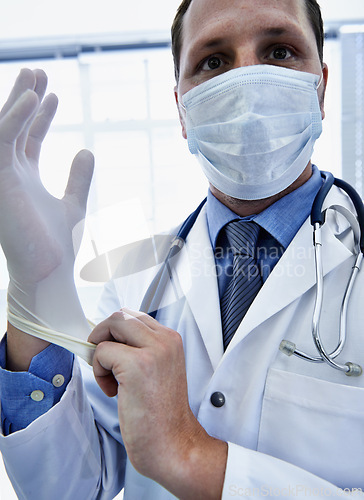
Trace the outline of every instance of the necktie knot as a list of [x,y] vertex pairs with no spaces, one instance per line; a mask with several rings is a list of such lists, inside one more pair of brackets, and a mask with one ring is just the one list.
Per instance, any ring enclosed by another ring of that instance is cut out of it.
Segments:
[[245,255],[252,257],[254,257],[256,253],[256,247],[260,227],[255,223],[251,221],[236,220],[229,223],[225,226],[225,232],[230,248],[230,249],[234,256]]

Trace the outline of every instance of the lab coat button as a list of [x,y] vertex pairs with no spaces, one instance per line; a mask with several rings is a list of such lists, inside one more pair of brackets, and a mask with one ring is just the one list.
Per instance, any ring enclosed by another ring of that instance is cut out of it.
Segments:
[[32,400],[37,402],[42,401],[44,397],[44,393],[42,391],[38,390],[33,390],[30,396]]
[[219,392],[216,392],[212,394],[210,400],[213,406],[218,407],[216,408],[222,407],[225,403],[225,397],[223,393]]
[[54,376],[52,380],[52,385],[53,383],[54,387],[61,387],[64,383],[65,380],[63,375],[59,374],[58,374]]

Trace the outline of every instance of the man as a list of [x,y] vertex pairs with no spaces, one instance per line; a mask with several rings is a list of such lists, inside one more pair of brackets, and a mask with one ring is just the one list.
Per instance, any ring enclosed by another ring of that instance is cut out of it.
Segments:
[[[92,365],[99,390],[88,367],[82,366],[84,390],[78,362],[59,349],[27,335],[8,324],[6,371],[2,371],[3,435],[0,445],[11,478],[20,498],[112,498],[125,482],[125,498],[218,498],[266,496],[344,496],[344,488],[359,490],[364,487],[363,462],[363,377],[347,377],[329,366],[286,357],[278,350],[282,339],[291,339],[305,350],[312,353],[311,320],[315,296],[311,230],[308,218],[312,203],[323,181],[307,157],[318,131],[317,114],[323,118],[327,69],[322,60],[322,26],[316,1],[302,0],[194,0],[182,3],[174,25],[173,42],[177,80],[175,92],[184,137],[199,158],[211,185],[208,200],[188,235],[185,247],[174,262],[173,281],[181,286],[176,299],[172,286],[167,286],[155,318],[136,312],[156,271],[147,270],[144,276],[118,277],[107,286],[101,311],[105,319],[95,328],[88,339],[97,345]],[[85,151],[76,158],[63,203],[50,199],[37,183],[33,168],[56,105],[54,96],[48,97],[37,113],[45,91],[45,76],[40,72],[22,72],[1,116],[2,162],[14,165],[12,173],[25,165],[26,186],[3,166],[3,180],[9,188],[1,193],[8,211],[16,212],[23,239],[17,240],[6,219],[0,221],[3,247],[10,263],[9,307],[15,314],[38,319],[65,333],[86,328],[68,279],[72,265],[68,227],[83,216],[92,160]],[[263,255],[258,255],[259,287],[241,322],[224,343],[224,295],[232,281],[227,278],[235,257],[217,254],[230,235],[220,231],[236,219],[255,228],[257,244]],[[328,212],[323,232],[325,296],[320,326],[326,344],[334,351],[337,342],[340,304],[353,261],[354,239],[346,219]],[[362,279],[360,275],[352,297],[347,328],[351,334],[343,359],[364,360],[363,346],[355,326],[362,309]],[[32,408],[23,404],[25,416],[46,406],[21,426],[15,416],[21,404],[6,393],[5,382],[21,376],[21,401],[32,399]],[[241,121],[239,104],[246,94],[238,90],[243,84],[252,97],[244,104],[250,112],[254,100],[254,123],[246,128],[249,140],[240,136],[234,141],[235,125]],[[286,91],[289,97],[279,109],[282,116],[267,130],[256,108],[276,109]],[[337,190],[331,190],[325,206],[342,204],[344,214],[353,209],[346,196]],[[282,129],[298,107],[299,120],[309,114],[308,137],[296,131],[297,115],[291,121],[283,139]],[[248,165],[250,169],[241,173],[229,155],[235,146],[242,170]],[[295,134],[297,138],[289,163],[284,148]],[[216,117],[227,116],[228,132]],[[300,110],[306,94],[312,105]],[[38,202],[32,204],[25,195],[30,192]],[[39,377],[44,362],[50,371]],[[229,107],[224,101],[234,89]],[[223,145],[227,134],[230,148]],[[36,231],[37,241],[29,242]]]

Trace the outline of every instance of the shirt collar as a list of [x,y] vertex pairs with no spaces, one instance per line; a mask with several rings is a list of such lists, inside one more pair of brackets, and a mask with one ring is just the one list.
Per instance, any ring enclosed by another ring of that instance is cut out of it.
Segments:
[[277,201],[261,213],[247,217],[239,217],[227,207],[214,197],[210,190],[208,192],[206,209],[210,240],[213,247],[215,250],[217,237],[222,227],[233,220],[239,219],[244,220],[253,220],[269,233],[286,249],[301,226],[310,214],[314,199],[322,184],[322,180],[319,169],[313,164],[312,172],[312,176],[301,186]]

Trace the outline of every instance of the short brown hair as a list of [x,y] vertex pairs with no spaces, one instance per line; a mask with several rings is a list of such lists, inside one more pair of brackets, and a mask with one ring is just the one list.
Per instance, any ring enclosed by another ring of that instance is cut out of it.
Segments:
[[[183,18],[193,0],[183,0],[178,9],[171,28],[172,48],[172,52],[174,61],[175,75],[177,82],[179,78],[179,68],[182,40]],[[308,17],[315,34],[318,52],[321,64],[323,63],[323,56],[324,34],[323,23],[320,6],[316,0],[305,0]]]

